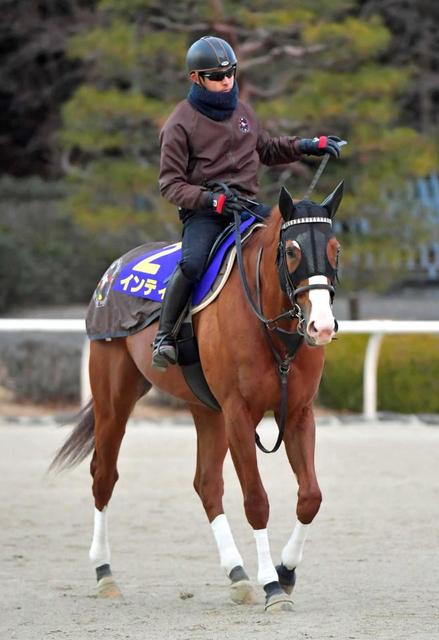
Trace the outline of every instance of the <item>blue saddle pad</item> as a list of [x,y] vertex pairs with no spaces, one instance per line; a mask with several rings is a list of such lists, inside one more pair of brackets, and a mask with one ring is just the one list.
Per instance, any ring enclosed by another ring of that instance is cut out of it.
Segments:
[[[163,301],[167,283],[181,257],[181,241],[146,253],[138,257],[124,266],[113,282],[112,289],[128,295],[159,302]],[[198,305],[210,290],[217,276],[226,253],[234,241],[234,232],[225,239],[216,252],[200,282],[195,287],[192,298],[193,307]],[[241,233],[256,221],[254,217],[250,217],[241,223],[240,227]]]

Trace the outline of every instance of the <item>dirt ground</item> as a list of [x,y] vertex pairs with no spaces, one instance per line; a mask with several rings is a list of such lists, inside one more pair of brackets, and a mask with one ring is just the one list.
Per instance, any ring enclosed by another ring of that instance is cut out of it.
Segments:
[[[110,536],[113,570],[125,597],[122,601],[102,601],[94,596],[94,575],[87,556],[92,530],[93,509],[87,463],[61,476],[46,476],[47,465],[68,431],[53,424],[14,424],[0,419],[1,480],[0,487],[0,639],[11,640],[81,640],[97,638],[144,640],[253,639],[348,640],[433,639],[439,637],[438,523],[439,499],[438,456],[439,428],[415,423],[356,424],[327,421],[318,428],[317,469],[325,500],[312,528],[298,576],[294,613],[265,614],[262,589],[256,606],[237,606],[228,601],[227,581],[219,566],[216,549],[202,508],[191,486],[195,459],[195,433],[184,416],[177,420],[131,421],[123,444],[119,464],[120,478],[110,508]],[[293,526],[296,486],[283,451],[269,456],[260,454],[260,468],[271,503],[270,533],[273,556],[276,562]],[[225,470],[225,508],[250,576],[256,576],[256,555],[252,533],[244,518],[240,490],[229,458]],[[273,425],[268,419],[260,430],[266,441],[274,437]]]

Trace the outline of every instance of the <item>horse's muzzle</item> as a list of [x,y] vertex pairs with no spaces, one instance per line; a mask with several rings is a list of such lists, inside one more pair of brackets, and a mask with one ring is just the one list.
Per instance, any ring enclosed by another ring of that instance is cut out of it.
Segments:
[[315,346],[323,346],[330,343],[335,335],[338,327],[335,319],[331,322],[318,323],[314,321],[308,322],[306,327],[305,338],[310,345]]

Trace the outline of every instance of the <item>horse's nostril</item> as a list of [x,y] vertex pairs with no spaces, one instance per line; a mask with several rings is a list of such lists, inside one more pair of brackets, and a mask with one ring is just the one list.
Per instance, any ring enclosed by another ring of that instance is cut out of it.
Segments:
[[334,326],[330,327],[329,325],[326,325],[318,327],[316,326],[315,321],[310,321],[307,327],[307,331],[310,336],[314,337],[319,336],[323,338],[330,336],[334,333]]
[[315,323],[316,322],[312,321],[308,324],[308,332],[310,335],[314,335],[318,333],[317,329],[316,328]]

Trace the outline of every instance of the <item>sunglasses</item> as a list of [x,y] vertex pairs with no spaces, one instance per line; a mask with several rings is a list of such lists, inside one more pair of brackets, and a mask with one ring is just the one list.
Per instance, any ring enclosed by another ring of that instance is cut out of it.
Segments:
[[236,75],[236,64],[226,71],[203,72],[199,72],[199,75],[204,78],[208,79],[212,81],[217,82],[223,81],[225,77],[230,78]]

